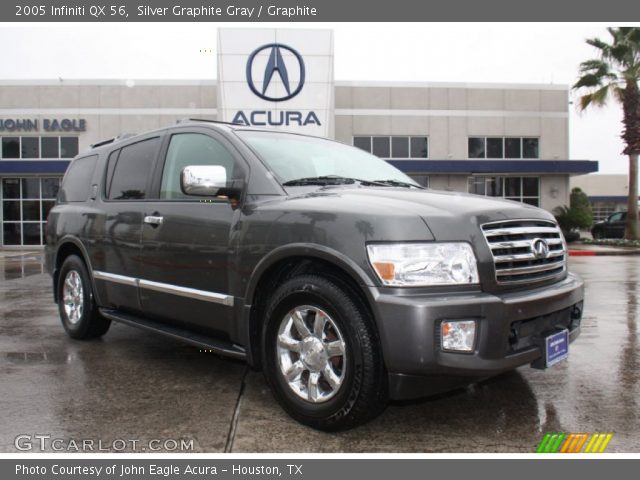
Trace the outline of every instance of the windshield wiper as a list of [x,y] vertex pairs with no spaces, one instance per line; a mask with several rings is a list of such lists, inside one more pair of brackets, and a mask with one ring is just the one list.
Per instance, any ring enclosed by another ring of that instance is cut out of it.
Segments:
[[377,180],[373,181],[374,183],[379,184],[390,186],[395,186],[399,187],[412,188],[424,189],[424,187],[411,183],[400,181],[398,180],[389,179],[385,180]]
[[388,184],[384,182],[367,180],[349,177],[345,177],[334,175],[326,175],[328,176],[307,177],[291,180],[283,183],[284,186],[294,186],[317,185],[336,185],[360,183],[365,185],[388,186]]

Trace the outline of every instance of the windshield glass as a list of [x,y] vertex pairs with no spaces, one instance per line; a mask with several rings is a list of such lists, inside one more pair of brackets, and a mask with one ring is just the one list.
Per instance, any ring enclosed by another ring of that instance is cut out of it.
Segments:
[[370,181],[390,181],[404,182],[414,185],[418,185],[415,181],[385,161],[360,149],[325,139],[285,133],[280,133],[239,130],[235,132],[256,152],[283,184],[295,180],[307,178],[331,176],[360,179]]

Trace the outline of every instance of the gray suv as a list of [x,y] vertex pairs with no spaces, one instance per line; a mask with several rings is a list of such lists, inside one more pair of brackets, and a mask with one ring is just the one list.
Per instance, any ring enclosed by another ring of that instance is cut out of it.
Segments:
[[569,343],[579,336],[584,287],[580,279],[567,271],[566,243],[553,217],[544,210],[505,200],[425,189],[388,163],[357,148],[321,138],[190,119],[162,130],[104,141],[73,160],[63,180],[58,200],[48,219],[46,258],[63,327],[73,339],[102,337],[114,321],[166,335],[244,361],[263,371],[276,399],[294,419],[318,429],[339,430],[359,425],[380,413],[390,399],[410,399],[438,393],[527,364],[544,369],[568,357]]

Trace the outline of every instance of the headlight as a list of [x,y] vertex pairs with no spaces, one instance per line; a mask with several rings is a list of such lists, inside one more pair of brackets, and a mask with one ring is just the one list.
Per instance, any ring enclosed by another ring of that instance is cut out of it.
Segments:
[[463,284],[474,284],[479,283],[476,258],[470,245],[466,243],[435,243],[428,243],[367,244],[367,249],[370,262],[383,284],[389,286],[421,286]]

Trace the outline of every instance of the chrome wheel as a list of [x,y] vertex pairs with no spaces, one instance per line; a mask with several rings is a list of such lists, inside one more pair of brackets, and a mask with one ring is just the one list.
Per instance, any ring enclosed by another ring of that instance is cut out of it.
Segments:
[[72,324],[78,323],[82,317],[84,306],[84,293],[82,284],[82,280],[79,274],[76,270],[70,270],[67,274],[64,280],[62,294],[64,309],[68,321]]
[[327,313],[316,307],[305,305],[294,308],[285,315],[280,324],[277,340],[277,354],[281,373],[290,389],[301,398],[312,403],[320,403],[329,400],[338,392],[345,378],[346,364],[346,349],[342,334],[335,323]]

